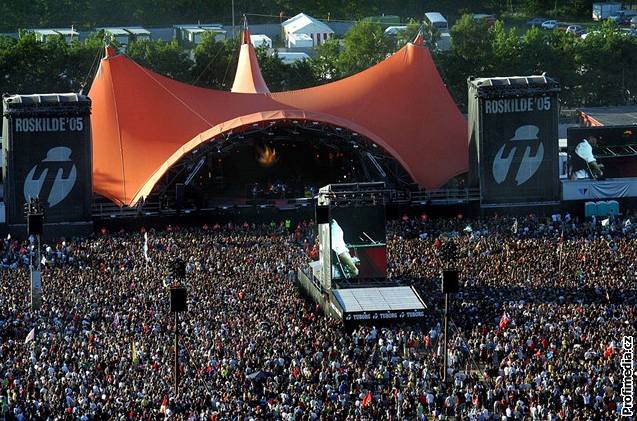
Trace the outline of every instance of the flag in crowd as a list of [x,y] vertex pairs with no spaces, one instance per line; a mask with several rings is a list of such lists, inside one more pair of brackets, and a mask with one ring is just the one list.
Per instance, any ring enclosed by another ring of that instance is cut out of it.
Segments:
[[138,363],[139,359],[136,347],[136,344],[133,340],[131,350],[131,358],[133,363],[136,364]]
[[144,257],[147,262],[151,260],[150,259],[148,255],[148,233],[146,232],[144,232],[144,245],[143,247]]
[[161,404],[159,412],[162,414],[165,414],[168,408],[168,398],[169,397],[165,396],[164,397]]
[[116,313],[114,320],[112,324],[112,328],[114,329],[118,329],[120,324],[120,320],[119,313]]
[[25,341],[24,343],[26,344],[35,339],[35,326],[28,334],[25,339]]
[[373,399],[371,391],[368,391],[367,395],[363,398],[362,402],[362,406],[365,407],[366,407],[372,404]]
[[510,321],[510,319],[507,313],[505,312],[504,312],[500,320],[499,325],[500,329],[504,330],[508,325]]

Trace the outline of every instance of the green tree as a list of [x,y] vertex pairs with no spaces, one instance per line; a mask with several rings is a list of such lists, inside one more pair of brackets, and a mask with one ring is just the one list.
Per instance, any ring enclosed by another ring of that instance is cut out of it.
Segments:
[[545,31],[535,28],[530,28],[522,38],[522,65],[521,69],[524,74],[537,74],[546,73],[560,83],[562,90],[560,96],[563,103],[568,104],[573,104],[577,95],[573,89],[578,84],[577,65],[575,58],[575,50],[578,39],[562,31]]
[[581,84],[578,94],[580,105],[614,105],[623,104],[637,99],[637,75],[634,70],[637,66],[637,39],[628,36],[608,20],[602,26],[598,33],[590,33],[585,39],[580,41],[576,51],[577,69],[581,77]]
[[201,86],[224,90],[230,90],[236,70],[238,58],[239,44],[238,40],[231,39],[223,41],[215,41],[213,33],[205,33],[202,41],[193,51],[195,63],[191,72],[191,83]]
[[68,53],[68,47],[61,37],[52,37],[49,42],[44,43],[36,41],[34,33],[24,34],[18,41],[3,40],[3,48],[0,53],[0,71],[5,77],[0,79],[0,86],[3,92],[17,93],[21,94],[44,93],[67,91],[71,88],[67,79],[67,68],[66,57]]
[[407,24],[406,30],[399,33],[397,37],[397,42],[396,47],[399,48],[410,42],[413,42],[422,27],[422,23],[414,19],[410,19]]
[[494,33],[485,22],[472,19],[471,15],[465,14],[451,28],[452,41],[450,50],[435,56],[438,58],[438,66],[451,94],[459,106],[464,109],[467,103],[467,80],[468,76],[485,77],[494,76],[494,53],[493,49]]
[[339,62],[340,72],[342,76],[349,75],[359,72],[383,60],[394,51],[394,44],[392,40],[385,36],[381,25],[368,19],[365,19],[356,23],[346,34],[343,40],[343,48],[340,53],[339,58]]
[[186,53],[181,49],[175,41],[170,42],[146,40],[134,40],[127,45],[127,55],[141,65],[165,76],[182,81],[188,81],[190,78],[190,70],[193,64]]
[[317,81],[321,81],[323,82],[339,78],[341,74],[339,59],[341,52],[341,41],[335,38],[330,38],[315,49],[315,54],[310,61],[310,65],[315,76],[316,74]]
[[283,63],[275,50],[272,55],[267,47],[258,47],[256,51],[257,56],[263,77],[271,91],[276,92],[298,89],[313,86],[317,84],[315,75],[311,66],[309,60],[297,61],[291,64],[287,64]]
[[498,75],[511,75],[523,73],[522,62],[522,43],[515,28],[506,30],[502,21],[497,21],[490,30],[492,33],[492,40],[493,74]]

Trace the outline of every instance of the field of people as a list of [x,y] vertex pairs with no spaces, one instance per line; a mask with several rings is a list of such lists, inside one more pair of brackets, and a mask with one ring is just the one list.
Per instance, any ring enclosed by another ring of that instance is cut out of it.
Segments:
[[[348,332],[301,295],[295,284],[296,270],[308,262],[317,227],[308,221],[289,231],[282,225],[220,225],[148,231],[148,261],[143,254],[144,236],[139,232],[100,233],[86,240],[62,241],[44,246],[44,305],[36,314],[30,311],[28,259],[33,246],[10,239],[2,240],[0,292],[0,409],[7,419],[185,419],[189,420],[262,419],[424,420],[446,416],[475,420],[506,419],[558,420],[619,419],[622,407],[620,363],[623,337],[636,335],[637,220],[617,219],[604,226],[575,221],[553,222],[538,218],[440,219],[406,218],[388,224],[388,276],[416,284],[429,305],[423,323],[360,327]],[[169,267],[178,256],[187,262],[188,311],[180,318],[180,395],[173,395],[173,321],[168,308]],[[442,302],[438,279],[442,264],[460,270],[461,292],[451,299],[449,383],[441,382],[442,348],[441,338]],[[440,258],[448,242],[455,245],[452,259]]]

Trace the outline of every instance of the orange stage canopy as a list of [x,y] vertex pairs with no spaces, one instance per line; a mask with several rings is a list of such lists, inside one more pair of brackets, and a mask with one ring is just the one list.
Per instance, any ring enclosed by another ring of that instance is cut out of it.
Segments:
[[317,87],[295,91],[270,93],[262,77],[252,45],[248,41],[243,44],[232,92],[205,89],[175,81],[157,74],[139,65],[124,55],[113,55],[111,50],[102,61],[89,93],[93,106],[92,126],[93,140],[93,183],[95,191],[121,205],[133,205],[150,194],[154,186],[174,163],[199,145],[231,131],[236,132],[263,121],[300,120],[316,121],[348,129],[368,138],[396,159],[419,185],[428,189],[440,187],[453,177],[468,170],[467,124],[445,87],[426,48],[410,43],[382,62],[356,75]]

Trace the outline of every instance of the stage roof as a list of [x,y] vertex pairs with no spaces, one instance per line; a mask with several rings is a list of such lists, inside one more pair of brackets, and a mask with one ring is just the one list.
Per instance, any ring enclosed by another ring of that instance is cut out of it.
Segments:
[[89,94],[93,104],[92,121],[93,145],[93,185],[95,191],[121,205],[133,205],[150,194],[155,185],[174,163],[200,145],[230,133],[236,133],[263,122],[301,120],[314,121],[348,129],[368,138],[397,160],[418,184],[428,189],[438,188],[455,176],[468,170],[467,124],[445,87],[426,48],[410,43],[382,62],[353,76],[321,86],[289,92],[269,93],[260,72],[254,51],[249,44],[243,44],[233,90],[241,92],[227,92],[196,87],[172,80],[146,69],[124,55],[116,55],[110,47],[100,65]]

